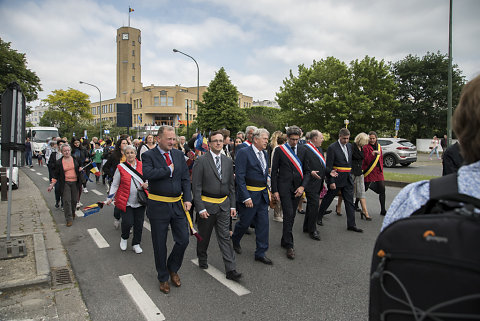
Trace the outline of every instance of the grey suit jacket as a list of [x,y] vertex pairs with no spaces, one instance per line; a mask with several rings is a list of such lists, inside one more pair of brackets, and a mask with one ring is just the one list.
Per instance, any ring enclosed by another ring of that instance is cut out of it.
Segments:
[[[220,211],[228,211],[232,208],[235,208],[235,185],[233,167],[233,163],[231,159],[222,154],[221,155],[221,159],[222,179],[220,179],[214,160],[210,152],[207,153],[199,157],[194,164],[192,174],[192,188],[195,206],[198,211],[199,212],[206,209],[209,214],[214,214]],[[202,194],[210,197],[214,196],[218,197],[227,195],[228,197],[222,204],[216,204],[208,202],[204,202],[201,198]]]

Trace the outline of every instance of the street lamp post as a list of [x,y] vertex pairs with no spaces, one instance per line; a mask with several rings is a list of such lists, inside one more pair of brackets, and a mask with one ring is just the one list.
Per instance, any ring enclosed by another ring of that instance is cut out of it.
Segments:
[[[199,67],[197,61],[191,56],[183,52],[176,49],[173,49],[173,52],[178,53],[180,53],[190,58],[195,62],[197,69],[197,107],[198,109],[199,97]],[[187,102],[187,140],[189,137],[189,107]]]
[[100,89],[96,86],[92,84],[86,82],[80,81],[78,82],[81,84],[85,84],[94,87],[99,91],[100,99],[100,103],[99,114],[100,118],[99,121],[100,135],[100,139],[102,139],[102,102],[101,93]]

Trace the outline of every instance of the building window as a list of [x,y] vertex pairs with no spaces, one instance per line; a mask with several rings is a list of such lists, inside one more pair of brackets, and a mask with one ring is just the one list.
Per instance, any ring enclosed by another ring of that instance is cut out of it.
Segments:
[[135,63],[132,63],[132,69],[135,69]]
[[135,46],[135,41],[132,41],[132,46]]
[[132,56],[135,56],[135,50],[132,50]]
[[113,112],[113,104],[110,104],[109,107],[109,111],[112,112]]
[[132,82],[135,82],[135,76],[132,76]]
[[167,104],[167,97],[165,96],[161,96],[160,99],[160,105],[162,106],[166,106]]
[[96,109],[94,106],[92,109],[92,115],[95,115],[96,113]]
[[189,107],[188,106],[188,99],[185,99],[185,108]]
[[168,97],[168,101],[167,105],[169,106],[173,106],[174,98],[172,97]]
[[192,104],[192,110],[195,110],[196,108],[196,101],[193,101]]
[[160,97],[156,96],[154,98],[154,106],[159,106],[159,98]]
[[140,99],[140,108],[144,107],[142,105],[142,99]]

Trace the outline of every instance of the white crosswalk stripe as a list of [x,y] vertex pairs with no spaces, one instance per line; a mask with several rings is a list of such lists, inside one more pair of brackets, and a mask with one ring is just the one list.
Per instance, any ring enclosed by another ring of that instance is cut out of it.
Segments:
[[151,231],[151,226],[149,222],[145,221],[144,222],[143,224],[144,228],[145,228],[149,231]]
[[39,172],[38,172],[35,174],[42,176],[43,174]]
[[91,192],[95,193],[97,195],[105,195],[99,191],[95,189],[92,189]]
[[79,217],[84,217],[84,213],[80,210],[76,210],[75,213],[76,216]]
[[139,311],[143,314],[144,318],[148,321],[162,321],[166,318],[136,280],[132,274],[123,275],[118,277],[126,289],[131,298],[135,303]]
[[31,171],[35,172],[36,170],[34,168],[30,168]]
[[[218,281],[224,285],[239,296],[242,296],[251,293],[250,291],[238,283],[234,281],[226,279],[225,273],[222,272],[217,269],[211,265],[208,265],[210,266],[206,269],[204,271],[209,274]],[[194,264],[198,266],[198,259],[194,259],[192,260],[191,260]]]
[[99,248],[104,248],[109,247],[109,246],[108,242],[107,242],[96,228],[92,228],[87,230],[90,235]]
[[41,177],[44,179],[42,180],[48,181],[50,180],[46,177]]

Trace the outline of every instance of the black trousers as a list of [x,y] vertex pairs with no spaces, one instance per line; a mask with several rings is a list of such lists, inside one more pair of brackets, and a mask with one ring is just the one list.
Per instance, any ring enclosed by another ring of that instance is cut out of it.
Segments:
[[303,231],[306,232],[312,233],[317,230],[316,225],[317,218],[319,210],[319,200],[320,192],[322,188],[323,184],[323,180],[321,180],[311,188],[309,185],[309,189],[305,191],[307,199],[306,212],[303,227]]
[[131,227],[133,226],[133,233],[132,246],[135,245],[140,244],[142,236],[144,219],[145,212],[145,208],[146,207],[142,206],[135,208],[128,206],[126,208],[126,212],[122,212],[122,216],[121,229],[122,232],[121,237],[125,240],[129,238],[130,232]]
[[296,214],[297,208],[301,197],[296,198],[294,193],[281,193],[280,195],[281,205],[283,213],[283,228],[282,233],[281,246],[285,248],[293,248],[294,246],[293,234],[292,231]]
[[381,214],[385,214],[386,213],[385,202],[386,197],[385,188],[385,182],[383,181],[377,181],[375,182],[365,182],[365,190],[366,192],[369,188],[370,189],[379,195],[379,200],[381,208]]
[[347,227],[356,227],[355,219],[355,215],[354,217],[355,212],[353,200],[353,184],[347,184],[346,186],[338,187],[333,190],[329,188],[327,193],[323,199],[319,211],[319,218],[323,218],[325,212],[328,208],[339,191],[341,192],[345,204],[347,220]]

